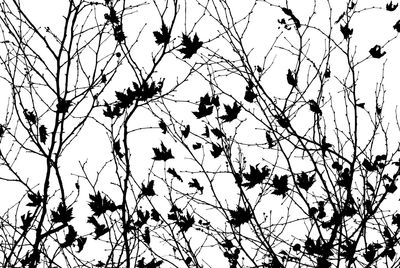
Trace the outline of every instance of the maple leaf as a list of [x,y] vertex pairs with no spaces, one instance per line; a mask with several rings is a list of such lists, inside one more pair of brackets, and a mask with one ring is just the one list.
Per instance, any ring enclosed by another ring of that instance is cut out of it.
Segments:
[[322,113],[322,112],[318,104],[313,100],[309,100],[308,102],[310,107],[310,110],[315,113],[319,115],[323,114]]
[[39,128],[39,136],[40,142],[44,143],[45,144],[48,135],[46,127],[43,125],[42,124]]
[[110,231],[110,229],[103,224],[99,224],[95,218],[94,216],[90,216],[89,218],[88,216],[88,221],[86,222],[93,224],[95,228],[95,240],[96,240],[103,235]]
[[192,145],[192,146],[194,150],[196,150],[202,147],[202,144],[198,142]]
[[215,107],[219,107],[220,106],[219,97],[220,96],[213,96],[211,102],[211,104],[215,106]]
[[288,185],[288,177],[287,175],[283,175],[280,177],[279,177],[276,175],[275,175],[272,183],[274,188],[275,188],[272,194],[285,196],[286,192],[289,190]]
[[185,138],[187,138],[190,132],[190,125],[187,125],[182,131],[181,129],[182,136]]
[[112,119],[115,117],[119,117],[121,114],[120,110],[120,106],[118,105],[117,105],[112,108],[111,107],[108,103],[104,101],[104,104],[106,108],[107,109],[103,110],[103,113],[105,117],[108,117]]
[[398,20],[393,27],[397,32],[400,32],[400,20]]
[[37,194],[33,193],[28,193],[28,198],[29,198],[31,202],[27,204],[27,206],[36,207],[40,206],[42,201],[43,201],[42,197],[39,192],[38,190]]
[[77,243],[78,251],[77,251],[78,253],[82,251],[85,244],[87,240],[87,238],[85,237],[80,237],[76,239]]
[[118,102],[116,105],[119,109],[125,109],[129,107],[133,102],[135,98],[135,93],[129,88],[127,88],[127,93],[116,91],[115,94],[117,98]]
[[226,115],[220,116],[220,117],[223,121],[224,122],[230,122],[237,118],[238,115],[241,109],[241,108],[236,101],[235,101],[232,107],[228,105],[224,105],[225,109]]
[[73,208],[69,208],[67,209],[61,201],[57,209],[57,211],[52,210],[51,212],[52,218],[52,222],[54,223],[58,223],[58,222],[66,224],[73,219],[72,214],[72,212]]
[[398,4],[393,4],[391,0],[389,4],[388,2],[386,5],[386,10],[391,12],[396,10],[398,6]]
[[144,186],[143,182],[142,184],[141,191],[141,195],[144,196],[154,196],[155,194],[155,192],[153,188],[154,186],[154,180],[152,180],[146,185],[148,186]]
[[94,195],[89,194],[89,195],[90,200],[89,205],[91,209],[94,213],[93,215],[98,216],[105,213],[108,210],[112,212],[113,212],[118,208],[113,201],[107,198],[105,197],[107,196],[102,197],[99,191]]
[[229,221],[233,226],[238,227],[243,224],[248,222],[251,220],[252,216],[251,210],[248,208],[243,208],[239,206],[238,205],[236,210],[230,210],[231,218]]
[[157,222],[160,221],[160,215],[156,209],[155,211],[154,207],[151,211],[151,218],[155,221]]
[[247,189],[251,189],[252,188],[258,184],[261,184],[270,174],[270,169],[265,166],[260,170],[258,167],[259,164],[258,163],[255,167],[251,165],[250,166],[250,171],[249,173],[245,173],[243,174],[244,178],[249,182],[246,183],[244,183],[241,185],[247,187]]
[[170,39],[170,35],[169,31],[167,27],[163,21],[160,31],[154,31],[153,34],[156,39],[155,43],[156,42],[159,45],[163,44],[166,45],[169,43]]
[[376,249],[374,245],[375,244],[369,244],[366,249],[364,254],[363,255],[363,256],[368,263],[372,263],[375,258],[376,253]]
[[60,245],[62,249],[73,245],[73,243],[75,240],[77,236],[77,233],[72,225],[69,225],[68,228],[68,232],[65,237],[65,242]]
[[160,120],[159,122],[159,126],[161,129],[163,134],[166,134],[167,130],[167,126],[163,120]]
[[288,68],[287,76],[286,74],[288,84],[292,86],[292,87],[296,87],[297,85],[297,80],[294,73],[289,69]]
[[217,128],[215,128],[210,131],[219,139],[223,138],[225,136],[223,132],[219,129]]
[[25,233],[31,225],[32,222],[34,218],[34,216],[30,214],[32,213],[29,210],[27,213],[21,216],[22,226],[19,227],[22,229]]
[[381,51],[382,47],[380,45],[376,45],[369,50],[370,55],[374,58],[379,58],[383,57],[386,53]]
[[192,181],[188,183],[189,187],[193,188],[197,188],[195,189],[201,192],[202,195],[203,193],[204,187],[201,186],[196,178],[192,178]]
[[172,154],[171,149],[167,149],[161,141],[161,149],[155,148],[153,148],[153,150],[155,155],[152,159],[155,161],[166,161],[170,159],[173,159],[174,157]]
[[344,39],[349,39],[349,38],[353,33],[353,29],[350,29],[348,23],[344,25],[345,26],[340,25],[340,30],[344,37]]
[[223,150],[222,147],[219,146],[219,145],[212,143],[212,149],[211,153],[214,158],[216,158],[220,156]]
[[178,174],[177,173],[174,168],[170,168],[166,171],[169,173],[175,178],[176,178],[180,181],[183,182],[183,181],[180,175]]
[[258,96],[257,95],[253,90],[254,86],[253,82],[249,81],[248,86],[247,84],[244,98],[247,102],[253,103],[254,99]]
[[187,59],[186,58],[190,59],[197,51],[203,44],[203,42],[199,41],[199,38],[196,33],[194,36],[192,41],[188,35],[184,34],[183,33],[182,40],[182,44],[180,44],[184,47],[178,50],[178,51],[185,55],[184,56],[183,59]]
[[138,209],[137,213],[138,219],[134,224],[138,227],[140,228],[141,227],[145,224],[146,224],[149,219],[150,219],[150,215],[149,211],[146,210],[144,214],[143,211],[139,209]]
[[188,229],[192,227],[195,222],[194,217],[189,214],[187,211],[186,216],[181,216],[179,221],[177,221],[177,225],[181,228],[180,231],[181,232],[183,233],[188,231]]
[[113,144],[113,149],[117,156],[121,159],[122,159],[124,155],[125,154],[121,153],[121,150],[120,141],[118,140],[116,141],[114,141]]
[[213,106],[206,106],[205,104],[201,103],[200,103],[197,111],[191,112],[197,117],[195,118],[199,119],[206,116],[211,115],[213,111]]
[[302,172],[301,175],[297,175],[297,184],[298,184],[300,188],[305,189],[303,190],[308,191],[311,186],[312,186],[315,181],[315,174],[310,177],[304,172]]

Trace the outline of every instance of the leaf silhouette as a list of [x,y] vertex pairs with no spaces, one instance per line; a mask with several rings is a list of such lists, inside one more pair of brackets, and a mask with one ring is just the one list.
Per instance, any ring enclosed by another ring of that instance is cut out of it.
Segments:
[[340,25],[340,31],[342,32],[344,39],[349,39],[349,38],[353,33],[353,29],[350,29],[348,23],[344,25],[345,26]]
[[151,218],[155,221],[157,222],[160,221],[160,215],[156,209],[155,211],[154,207],[151,211]]
[[362,163],[362,164],[365,168],[367,171],[372,172],[378,169],[377,168],[377,167],[371,163],[368,159],[365,158]]
[[244,99],[245,100],[248,102],[253,103],[254,99],[258,96],[257,95],[253,90],[254,86],[253,82],[249,81],[248,86],[247,84],[246,89]]
[[143,182],[142,184],[141,191],[141,195],[144,196],[154,196],[155,194],[155,192],[153,188],[154,186],[154,180],[152,180],[146,185],[148,186],[144,186]]
[[200,103],[197,111],[191,112],[197,117],[195,118],[199,119],[206,116],[211,115],[213,111],[213,106],[206,106],[205,104],[201,103]]
[[113,149],[117,156],[121,159],[122,159],[124,155],[125,154],[121,153],[121,150],[120,141],[118,140],[116,141],[114,141],[113,144]]
[[183,181],[180,175],[178,174],[177,173],[174,168],[170,168],[166,171],[169,173],[175,178],[176,178],[180,181],[183,182]]
[[29,111],[26,109],[24,109],[24,114],[25,118],[29,121],[27,122],[31,124],[36,124],[37,122],[37,118],[34,112],[33,111]]
[[214,158],[216,158],[220,156],[223,150],[222,147],[219,146],[219,145],[212,143],[212,149],[211,153]]
[[90,200],[89,205],[95,216],[99,216],[103,214],[108,210],[112,212],[113,212],[118,208],[113,201],[107,198],[106,196],[102,197],[99,191],[94,195],[89,194],[89,195]]
[[313,100],[309,100],[308,102],[310,107],[310,110],[315,113],[319,115],[323,114],[322,113],[322,112],[318,104]]
[[27,213],[21,216],[22,226],[19,227],[25,232],[28,230],[31,225],[32,222],[34,218],[34,216],[30,214],[32,213],[29,210]]
[[292,86],[292,87],[296,87],[297,85],[297,80],[294,73],[289,69],[288,68],[287,76],[286,74],[288,84]]
[[61,247],[64,248],[68,247],[73,245],[73,243],[75,240],[77,236],[77,233],[72,225],[69,225],[68,228],[68,232],[65,237],[65,242],[61,244]]
[[218,95],[214,96],[213,95],[211,102],[211,104],[215,106],[215,107],[219,107],[220,106],[219,97]]
[[146,224],[149,219],[150,219],[150,215],[149,211],[146,210],[144,214],[141,209],[138,209],[137,212],[138,220],[134,223],[135,225],[136,226],[140,228],[141,227],[145,224]]
[[177,224],[180,228],[180,232],[182,232],[183,233],[188,231],[188,229],[192,227],[195,222],[194,217],[189,214],[187,211],[186,216],[181,216],[180,219],[177,223]]
[[244,178],[248,181],[247,183],[243,183],[242,186],[247,187],[247,189],[251,189],[252,188],[258,184],[261,184],[270,174],[270,169],[269,169],[265,166],[261,168],[263,169],[258,169],[258,163],[255,167],[251,165],[250,166],[250,171],[249,173],[245,173],[243,174]]
[[198,142],[192,145],[192,146],[194,150],[200,149],[202,146],[202,144]]
[[215,128],[210,131],[219,139],[223,138],[225,136],[223,132],[217,128]]
[[276,119],[277,117],[277,121],[279,125],[283,128],[285,128],[285,129],[290,127],[290,121],[287,117],[283,116],[277,116]]
[[391,12],[396,10],[398,6],[398,4],[393,4],[391,0],[389,4],[388,2],[386,5],[386,10]]
[[166,134],[167,130],[167,126],[163,120],[160,120],[159,122],[159,126],[161,129],[163,134]]
[[276,174],[273,179],[272,186],[275,188],[272,194],[285,196],[286,192],[289,190],[288,185],[288,177],[287,175],[283,175],[280,177],[279,178]]
[[150,245],[150,239],[151,241],[149,227],[146,227],[144,233],[142,235],[143,241],[148,245]]
[[266,131],[266,137],[269,149],[270,147],[271,149],[274,145],[273,139],[272,138],[268,131]]
[[85,237],[81,237],[83,236],[80,237],[76,239],[77,243],[78,251],[77,251],[78,253],[82,251],[87,240],[87,238]]
[[73,219],[72,214],[72,208],[68,208],[68,209],[64,206],[62,202],[60,202],[59,207],[58,205],[57,211],[52,210],[51,212],[52,220],[53,223],[58,223],[58,222],[66,224]]
[[400,20],[398,20],[393,27],[397,32],[400,32]]
[[380,45],[375,45],[374,47],[369,50],[370,55],[374,58],[379,58],[383,57],[386,53],[387,52],[382,52],[381,49],[382,49]]
[[300,28],[301,25],[299,20],[298,19],[293,13],[291,9],[285,8],[281,8],[284,13],[290,17],[295,25],[296,28]]
[[184,47],[178,50],[178,51],[185,55],[184,56],[183,59],[190,59],[197,51],[203,44],[203,42],[199,41],[199,38],[196,33],[194,36],[192,41],[188,35],[184,34],[183,33],[182,40],[182,44],[180,44]]
[[209,138],[209,129],[206,125],[205,128],[205,132],[201,135],[204,136],[208,138]]
[[48,135],[46,127],[43,125],[42,124],[39,128],[39,135],[40,143],[41,141],[44,145],[45,143]]
[[301,175],[297,175],[297,184],[298,184],[300,188],[305,189],[303,190],[308,191],[311,186],[312,186],[315,181],[315,175],[313,175],[310,177],[304,172],[302,172]]
[[201,186],[196,178],[192,178],[192,181],[188,183],[189,187],[193,188],[197,188],[195,189],[201,192],[202,195],[203,193],[204,187]]
[[90,216],[89,218],[88,216],[88,220],[87,222],[92,224],[95,228],[95,240],[96,240],[103,235],[109,232],[111,230],[103,224],[99,224],[95,218],[94,216]]
[[59,99],[58,100],[58,104],[56,106],[57,110],[59,113],[63,113],[63,114],[68,112],[69,107],[72,105],[72,101],[70,100],[68,100],[61,98]]
[[236,227],[240,227],[239,226],[248,222],[251,220],[252,216],[251,210],[248,208],[243,208],[239,206],[238,206],[236,210],[230,210],[231,218],[229,221],[229,223]]
[[42,197],[39,192],[38,190],[37,194],[33,193],[28,193],[28,198],[29,198],[31,202],[28,203],[27,206],[36,207],[40,206],[42,201],[43,201]]
[[190,125],[187,125],[182,131],[181,129],[182,136],[185,138],[187,138],[190,132]]
[[221,119],[225,122],[230,122],[237,118],[238,115],[241,109],[241,108],[236,101],[235,101],[232,107],[228,105],[224,105],[225,109],[226,115],[220,116]]
[[331,146],[332,148],[332,144],[326,142],[326,136],[323,136],[321,146],[322,154],[324,158],[327,150],[328,151]]
[[103,115],[112,119],[115,117],[119,117],[121,114],[120,107],[119,105],[115,105],[112,109],[111,106],[106,102],[104,102],[104,104],[106,108],[107,109],[103,110]]
[[156,42],[159,45],[163,44],[166,45],[169,43],[170,39],[170,34],[167,27],[163,21],[160,31],[154,31],[153,34],[156,39],[155,43]]
[[155,155],[152,159],[155,161],[166,161],[170,159],[173,159],[174,157],[172,154],[171,149],[167,149],[161,141],[161,149],[155,148],[153,148],[153,150]]

